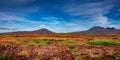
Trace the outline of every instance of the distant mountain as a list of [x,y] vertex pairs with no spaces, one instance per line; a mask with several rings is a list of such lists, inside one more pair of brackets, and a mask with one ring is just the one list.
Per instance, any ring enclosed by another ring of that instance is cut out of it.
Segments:
[[53,32],[47,29],[43,28],[38,30],[32,31],[32,33],[38,33],[47,34],[56,33],[54,32]]
[[[106,28],[98,26],[94,26],[96,27],[93,27],[85,31],[81,31],[68,33],[69,34],[83,34],[96,35],[101,35],[114,34],[120,34],[120,30],[113,27],[111,29],[110,27]],[[37,34],[35,33],[40,34],[54,34],[56,32],[53,32],[45,28],[41,28],[43,29],[39,29],[34,31],[22,31],[12,32],[8,32],[4,34]]]
[[120,30],[113,27],[111,29],[110,27],[106,28],[98,26],[96,26],[89,29],[89,30],[77,32],[71,32],[74,34],[88,34],[95,35],[99,35],[112,34],[120,34]]
[[38,30],[32,31],[22,31],[12,32],[8,32],[4,34],[35,34],[33,33],[37,34],[35,33],[40,34],[51,34],[55,33],[47,29],[43,28]]

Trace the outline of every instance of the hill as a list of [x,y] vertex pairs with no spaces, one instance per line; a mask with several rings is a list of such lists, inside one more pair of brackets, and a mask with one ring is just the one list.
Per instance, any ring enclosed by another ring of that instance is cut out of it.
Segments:
[[39,29],[34,31],[21,31],[11,32],[3,33],[6,34],[54,34],[56,32],[53,32],[45,28],[41,28],[43,29]]
[[111,29],[110,27],[106,28],[98,26],[94,26],[96,27],[93,27],[85,31],[73,32],[71,33],[74,34],[87,34],[96,35],[100,35],[113,34],[120,34],[120,30],[113,27]]

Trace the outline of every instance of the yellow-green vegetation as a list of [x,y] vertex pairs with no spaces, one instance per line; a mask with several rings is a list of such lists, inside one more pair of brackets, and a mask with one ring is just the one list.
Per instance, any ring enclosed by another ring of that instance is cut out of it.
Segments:
[[30,45],[34,45],[43,46],[47,45],[52,44],[52,41],[47,40],[43,40],[41,39],[39,40],[32,40],[27,43]]
[[120,60],[120,56],[116,56],[115,59],[116,60]]
[[96,40],[92,41],[87,42],[89,43],[87,44],[92,45],[105,46],[110,46],[117,45],[117,42],[109,40]]
[[49,40],[39,40],[40,44],[39,42],[39,46],[43,46],[52,44],[53,42]]
[[26,46],[33,45],[38,46],[42,46],[49,45],[53,43],[53,41],[41,39],[36,39],[38,40],[27,40],[23,41],[23,40],[18,41],[10,42],[11,45],[16,45],[14,46],[19,45],[21,45],[19,44]]
[[75,44],[75,41],[71,40],[65,40],[60,42],[62,44]]
[[44,40],[40,39],[41,40],[33,40],[29,41],[29,44],[32,45],[36,45],[43,46],[47,45],[52,44],[52,41],[48,40]]

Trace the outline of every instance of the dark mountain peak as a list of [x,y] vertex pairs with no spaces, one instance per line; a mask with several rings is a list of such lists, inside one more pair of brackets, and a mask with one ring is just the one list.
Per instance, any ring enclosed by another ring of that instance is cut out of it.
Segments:
[[34,31],[32,32],[36,33],[55,33],[45,28],[42,28]]
[[46,28],[40,28],[44,30],[44,29],[47,30],[49,29]]
[[94,27],[90,28],[92,29],[104,29],[104,27],[96,26]]
[[43,28],[36,30],[37,31],[47,30],[49,29]]
[[120,32],[120,30],[117,29],[113,27],[103,28],[105,27],[96,26],[94,27],[93,27],[90,29],[82,32],[78,32],[81,33],[86,34],[99,35],[112,34],[119,34]]
[[92,28],[87,31],[105,31],[106,29],[104,27],[96,26]]
[[111,27],[107,27],[107,29],[114,30],[117,28]]
[[35,34],[33,33],[38,34],[53,34],[55,33],[45,28],[41,28],[43,29],[39,29],[34,31],[23,31],[11,32],[5,33],[8,34]]

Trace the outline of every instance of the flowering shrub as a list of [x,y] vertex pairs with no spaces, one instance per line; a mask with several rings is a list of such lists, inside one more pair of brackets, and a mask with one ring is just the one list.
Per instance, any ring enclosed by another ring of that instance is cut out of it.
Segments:
[[[107,59],[112,60],[112,59],[115,60],[119,60],[120,53],[119,50],[120,52],[120,47],[119,45],[117,46],[118,45],[114,46],[100,46],[88,45],[70,44],[65,44],[57,43],[55,44],[56,43],[42,46],[31,45],[27,46],[20,46],[4,45],[0,45],[0,60],[96,60],[94,59],[101,60],[109,60]],[[41,43],[47,43],[45,42],[47,41],[43,42]],[[22,54],[22,53],[26,53],[27,54]]]

